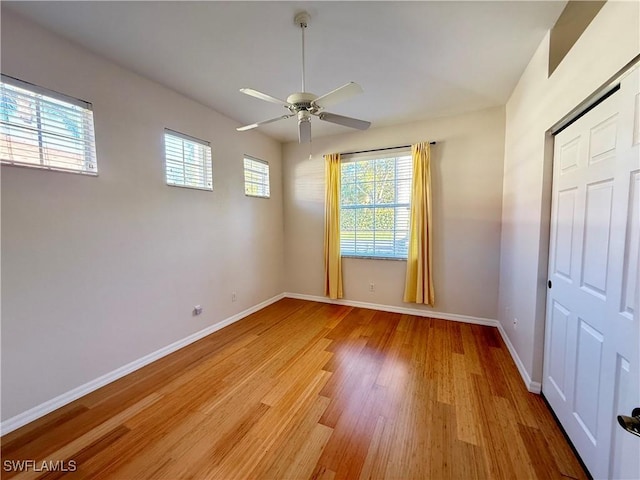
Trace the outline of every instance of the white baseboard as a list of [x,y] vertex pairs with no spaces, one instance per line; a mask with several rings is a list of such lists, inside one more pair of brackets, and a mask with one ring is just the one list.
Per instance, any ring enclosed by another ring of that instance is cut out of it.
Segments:
[[414,308],[393,306],[341,299],[339,300],[333,300],[326,297],[311,295],[285,292],[284,296],[290,298],[343,305],[403,314],[455,321],[466,323],[497,327],[499,323],[498,320],[457,314],[445,313],[430,310],[426,310]]
[[397,313],[434,318],[495,327],[498,329],[515,363],[528,391],[538,394],[541,392],[541,384],[537,382],[532,381],[529,375],[516,351],[502,326],[498,320],[471,316],[438,312],[434,311],[403,307],[376,304],[342,299],[338,300],[332,300],[326,297],[311,295],[286,292],[284,297],[327,303],[379,310]]
[[0,423],[0,431],[2,435],[6,434],[51,412],[93,391],[145,366],[235,322],[283,298],[285,294],[280,294],[223,320],[136,360],[71,390]]
[[502,325],[498,321],[498,329],[510,353],[527,388],[529,392],[540,394],[541,392],[541,383],[532,381],[530,376],[515,349]]

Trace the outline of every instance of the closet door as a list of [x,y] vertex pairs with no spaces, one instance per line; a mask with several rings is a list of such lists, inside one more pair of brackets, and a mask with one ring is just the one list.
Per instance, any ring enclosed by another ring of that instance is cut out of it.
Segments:
[[[619,90],[555,136],[549,271],[549,288],[547,298],[543,392],[590,472],[596,478],[617,477],[640,478],[640,439],[625,432],[616,424],[617,413],[629,415],[633,406],[640,406],[639,368],[640,332],[638,325],[638,250],[640,243],[640,78],[637,67],[622,80]],[[629,456],[622,453],[628,449],[637,452]]]

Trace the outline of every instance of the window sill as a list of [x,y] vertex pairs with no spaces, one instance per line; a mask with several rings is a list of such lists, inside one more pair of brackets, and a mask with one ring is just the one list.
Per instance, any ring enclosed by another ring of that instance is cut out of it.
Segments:
[[381,260],[398,261],[402,261],[406,262],[408,260],[405,258],[383,257],[381,256],[372,256],[350,255],[341,255],[341,258],[363,259],[370,260]]
[[8,160],[0,160],[0,165],[9,167],[13,167],[45,171],[49,171],[53,172],[87,176],[98,177],[98,171],[81,170],[60,168],[37,164],[31,164],[25,163],[15,162]]
[[270,199],[270,196],[260,195],[249,194],[245,193],[245,197],[263,199]]
[[201,187],[185,185],[178,184],[166,183],[166,186],[186,189],[204,191],[209,192],[213,192],[213,187]]

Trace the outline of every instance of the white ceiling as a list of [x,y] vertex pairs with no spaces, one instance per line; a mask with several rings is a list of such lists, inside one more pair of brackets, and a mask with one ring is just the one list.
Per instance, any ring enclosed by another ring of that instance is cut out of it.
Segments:
[[[567,1],[373,2],[154,2],[3,2],[2,5],[127,68],[167,86],[217,110],[243,125],[287,113],[284,108],[238,93],[240,87],[250,87],[283,99],[301,89],[301,34],[293,19],[295,13],[306,9],[311,15],[311,23],[306,31],[307,89],[319,96],[349,81],[359,82],[365,93],[329,109],[331,112],[372,121],[372,128],[476,110],[505,103],[537,46],[560,14]],[[281,141],[295,141],[298,135],[294,118],[261,127],[263,132]],[[313,136],[343,132],[349,129],[313,118]]]

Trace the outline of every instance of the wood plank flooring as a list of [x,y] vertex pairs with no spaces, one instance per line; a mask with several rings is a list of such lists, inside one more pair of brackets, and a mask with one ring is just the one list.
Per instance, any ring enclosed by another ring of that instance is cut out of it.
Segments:
[[[80,399],[2,438],[2,478],[175,479],[534,479],[587,478],[541,398],[527,392],[503,342],[494,328],[293,299],[285,299]],[[75,463],[76,472],[6,471],[7,460],[34,460],[41,471],[41,461]]]

